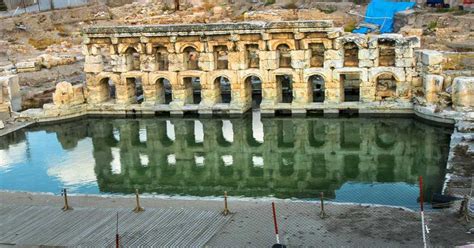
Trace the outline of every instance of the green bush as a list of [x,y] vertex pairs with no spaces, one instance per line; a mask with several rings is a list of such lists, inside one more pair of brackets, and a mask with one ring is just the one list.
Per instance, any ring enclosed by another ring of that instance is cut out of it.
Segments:
[[275,0],[266,0],[264,5],[266,6],[271,5],[275,3]]
[[436,22],[438,21],[432,21],[428,24],[427,28],[430,30],[435,30],[433,29],[437,28],[438,23]]

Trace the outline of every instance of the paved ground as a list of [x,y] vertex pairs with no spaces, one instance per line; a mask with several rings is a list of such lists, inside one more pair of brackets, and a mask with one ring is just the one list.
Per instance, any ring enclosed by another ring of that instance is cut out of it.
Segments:
[[[110,245],[115,231],[114,226],[117,210],[121,216],[119,229],[124,241],[151,244],[161,247],[165,245],[179,247],[201,246],[216,247],[271,247],[275,242],[270,200],[245,200],[229,198],[229,206],[232,214],[226,217],[220,214],[223,208],[223,199],[207,200],[162,199],[155,197],[144,197],[141,201],[146,210],[138,214],[130,212],[134,206],[134,198],[115,196],[107,197],[85,196],[74,196],[69,199],[74,210],[66,212],[60,210],[63,204],[61,196],[0,192],[0,244],[17,242],[22,244],[41,245],[49,244],[78,245],[93,247]],[[326,204],[326,218],[320,218],[320,203],[276,200],[277,212],[281,242],[291,246],[316,247],[422,247],[420,218],[418,213],[397,208]],[[426,220],[431,230],[429,240],[432,245],[438,247],[449,247],[466,244],[474,241],[474,236],[465,232],[472,226],[460,221],[453,212],[427,212]],[[135,243],[123,247],[136,247]]]
[[200,247],[207,243],[212,236],[229,220],[230,216],[226,217],[215,211],[207,211],[188,209],[148,209],[143,212],[135,213],[127,209],[111,209],[77,208],[70,211],[62,211],[56,207],[44,206],[0,206],[0,244],[27,246],[33,245],[50,246],[104,247],[115,246],[115,234],[118,212],[119,220],[119,231],[121,238],[121,245],[125,247],[165,247]]

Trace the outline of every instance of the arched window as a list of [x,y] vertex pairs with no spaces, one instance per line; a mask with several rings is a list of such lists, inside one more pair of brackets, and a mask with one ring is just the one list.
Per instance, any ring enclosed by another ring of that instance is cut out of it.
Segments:
[[344,66],[347,67],[358,67],[359,65],[358,52],[359,50],[357,45],[353,42],[348,42],[344,44]]
[[100,80],[100,84],[103,85],[104,89],[106,89],[107,93],[107,97],[103,100],[106,101],[107,101],[111,99],[114,100],[116,99],[116,87],[114,82],[109,78],[104,78]]
[[214,82],[215,86],[215,88],[219,90],[220,94],[219,98],[220,98],[218,102],[225,103],[230,103],[231,101],[231,84],[228,78],[224,77],[220,76],[222,77],[217,77]]
[[376,78],[376,100],[394,100],[396,96],[397,84],[397,82],[393,74],[389,73],[385,73],[380,75]]
[[223,46],[221,45],[219,46],[215,46],[214,49],[214,57],[216,69],[220,70],[221,69],[228,69],[228,53],[227,46]]
[[198,66],[199,54],[194,47],[186,47],[184,50],[184,62],[186,70],[198,70]]
[[278,53],[279,63],[279,67],[282,68],[291,68],[291,58],[290,49],[288,45],[284,44],[280,44],[276,49]]
[[309,83],[312,90],[312,92],[313,102],[324,102],[325,96],[325,83],[323,78],[319,75],[314,75],[309,78]]
[[384,39],[380,39],[378,42],[379,52],[379,66],[395,66],[395,41],[391,40]]
[[140,55],[135,48],[130,47],[126,49],[125,55],[126,53],[126,62],[127,70],[129,71],[140,70]]
[[168,52],[166,48],[162,46],[159,46],[154,49],[156,49],[155,56],[156,60],[157,68],[159,71],[167,71],[168,69],[169,64],[168,57]]
[[247,91],[246,91],[248,99],[252,101],[252,107],[259,107],[262,100],[262,82],[260,78],[256,76],[250,76],[245,79],[245,86]]

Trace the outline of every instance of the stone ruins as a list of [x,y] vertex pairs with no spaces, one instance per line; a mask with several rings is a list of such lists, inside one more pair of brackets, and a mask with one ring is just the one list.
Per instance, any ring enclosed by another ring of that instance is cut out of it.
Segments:
[[398,34],[368,36],[344,33],[341,28],[334,27],[331,21],[293,21],[289,22],[177,25],[115,27],[92,27],[85,30],[83,53],[87,56],[84,69],[87,74],[88,103],[100,108],[110,104],[127,105],[139,103],[150,110],[159,111],[168,111],[174,114],[181,114],[186,111],[196,111],[200,114],[211,114],[216,111],[237,114],[243,113],[258,103],[263,114],[271,114],[281,109],[304,114],[309,110],[323,110],[329,112],[349,108],[376,112],[387,108],[382,102],[388,102],[394,111],[402,111],[412,108],[410,103],[412,83],[417,77],[414,49],[420,46],[418,37],[404,37]]
[[474,118],[474,76],[472,70],[460,68],[462,55],[454,53],[449,54],[428,50],[419,50],[420,38],[398,34],[366,35],[348,33],[333,25],[332,21],[311,21],[250,22],[240,23],[92,27],[84,29],[83,52],[85,59],[84,69],[86,76],[85,86],[62,83],[57,87],[53,104],[45,104],[42,110],[26,111],[22,116],[35,119],[67,118],[87,114],[147,114],[168,113],[179,116],[189,112],[204,115],[221,114],[240,115],[252,108],[259,108],[262,114],[271,116],[280,113],[299,115],[314,112],[334,114],[349,110],[361,113],[413,113],[429,119],[453,123],[457,120]]

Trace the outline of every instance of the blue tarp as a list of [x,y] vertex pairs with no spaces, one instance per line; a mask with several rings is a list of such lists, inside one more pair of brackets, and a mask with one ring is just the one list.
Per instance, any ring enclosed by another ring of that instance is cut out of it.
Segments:
[[[370,4],[368,5],[364,21],[367,23],[379,25],[380,33],[389,33],[393,32],[393,25],[394,17],[395,13],[404,10],[411,9],[415,6],[416,2],[395,2],[380,0],[372,0]],[[371,30],[365,27],[361,27],[361,28],[353,30],[353,33],[367,33]]]

